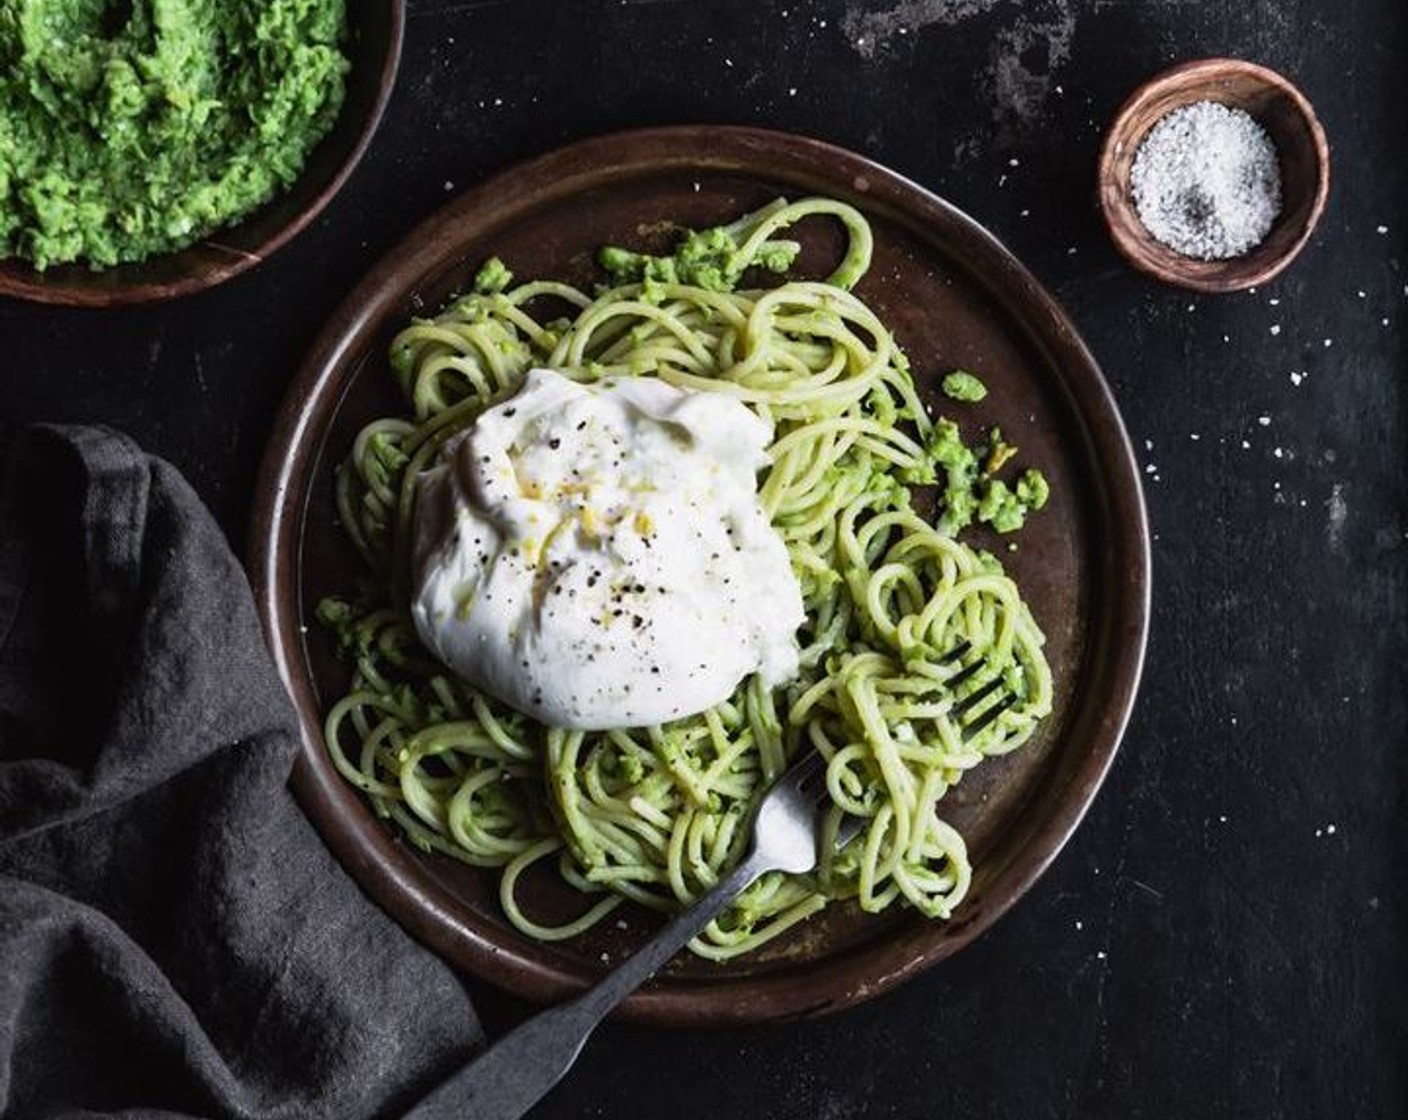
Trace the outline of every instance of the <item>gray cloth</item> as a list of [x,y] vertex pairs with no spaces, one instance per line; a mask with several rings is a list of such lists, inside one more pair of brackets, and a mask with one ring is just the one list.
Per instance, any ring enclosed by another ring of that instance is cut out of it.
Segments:
[[41,428],[0,436],[0,1115],[10,1120],[46,1117],[360,1118],[394,1116],[463,1060],[481,1034],[468,997],[453,975],[363,896],[324,847],[285,787],[298,742],[295,718],[264,647],[244,574],[209,515],[174,469],[110,430]]

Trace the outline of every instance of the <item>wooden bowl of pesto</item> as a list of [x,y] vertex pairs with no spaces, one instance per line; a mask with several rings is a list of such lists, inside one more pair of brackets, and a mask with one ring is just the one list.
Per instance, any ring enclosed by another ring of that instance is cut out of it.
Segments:
[[314,4],[227,0],[212,19],[154,18],[151,0],[89,5],[40,0],[36,17],[0,26],[0,49],[16,60],[0,83],[0,112],[8,124],[0,186],[0,295],[59,305],[99,307],[162,301],[210,288],[262,262],[309,224],[341,188],[371,141],[393,87],[403,41],[405,0],[322,0]]

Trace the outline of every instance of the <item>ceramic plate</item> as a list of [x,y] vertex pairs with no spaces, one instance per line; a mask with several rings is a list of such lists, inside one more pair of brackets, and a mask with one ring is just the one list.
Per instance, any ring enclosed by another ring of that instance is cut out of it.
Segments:
[[[264,459],[253,524],[251,573],[271,645],[303,724],[305,745],[293,779],[298,797],[331,847],[364,888],[417,937],[464,971],[531,999],[554,1001],[587,984],[649,932],[659,919],[636,910],[566,944],[538,944],[517,933],[499,912],[495,873],[480,872],[405,844],[336,773],[322,744],[322,716],[347,679],[311,613],[322,595],[351,588],[361,568],[334,520],[331,475],[365,420],[400,409],[386,362],[388,340],[412,315],[430,313],[466,284],[486,255],[500,254],[518,276],[564,278],[588,287],[594,280],[593,252],[604,243],[660,244],[662,227],[714,225],[777,197],[820,194],[848,200],[869,216],[876,238],[873,267],[857,289],[903,344],[934,411],[955,411],[936,391],[940,374],[957,366],[979,373],[992,390],[985,402],[961,407],[967,433],[994,422],[1051,481],[1052,500],[1002,556],[1046,634],[1056,690],[1055,711],[1028,747],[974,770],[943,802],[943,813],[966,836],[975,870],[971,891],[950,922],[930,921],[896,906],[878,917],[838,904],[750,956],[722,964],[682,957],[624,1006],[631,1018],[679,1024],[719,1024],[820,1014],[868,998],[963,948],[1013,904],[1049,864],[1087,809],[1115,753],[1138,686],[1149,612],[1149,543],[1136,464],[1110,392],[1068,317],[1022,265],[975,221],[920,187],[852,153],[809,139],[756,129],[689,127],[633,132],[575,144],[496,176],[450,203],[391,252],[347,299],[320,336],[289,392]],[[823,275],[843,247],[840,226],[816,218],[788,233],[804,242],[799,274]],[[581,903],[545,870],[525,896],[533,913],[567,916]],[[1006,548],[975,533],[971,542]]]

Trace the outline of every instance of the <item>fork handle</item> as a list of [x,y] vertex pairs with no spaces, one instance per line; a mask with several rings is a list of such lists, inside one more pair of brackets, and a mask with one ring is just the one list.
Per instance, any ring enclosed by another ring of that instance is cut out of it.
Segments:
[[590,1035],[606,1014],[664,965],[770,866],[755,848],[704,897],[672,920],[644,946],[580,996],[535,1015],[496,1042],[425,1097],[404,1116],[403,1120],[518,1120],[569,1071]]

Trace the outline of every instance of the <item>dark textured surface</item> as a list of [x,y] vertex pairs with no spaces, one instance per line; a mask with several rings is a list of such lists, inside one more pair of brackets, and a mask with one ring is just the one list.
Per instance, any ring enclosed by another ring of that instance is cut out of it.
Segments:
[[[1408,920],[1404,898],[1408,624],[1408,407],[1405,403],[1408,223],[1408,13],[1399,0],[1192,3],[1173,0],[920,0],[868,7],[745,0],[606,4],[552,0],[413,4],[400,86],[373,151],[319,223],[265,267],[177,306],[97,315],[0,305],[0,415],[108,420],[178,463],[241,544],[255,465],[284,383],[324,317],[382,251],[460,184],[565,140],[629,125],[703,120],[763,124],[817,135],[869,154],[948,197],[996,230],[1065,301],[1106,369],[1146,463],[1155,553],[1155,621],[1142,702],[1110,781],[1071,846],[1025,902],[961,956],[901,991],[829,1021],[713,1034],[606,1028],[541,1112],[542,1117],[869,1117],[1404,1116],[1408,1104]],[[1320,231],[1293,268],[1269,288],[1235,296],[1191,297],[1133,275],[1104,240],[1092,199],[1100,128],[1134,84],[1175,60],[1216,54],[1244,56],[1285,71],[1313,101],[1330,137],[1336,177]]]

